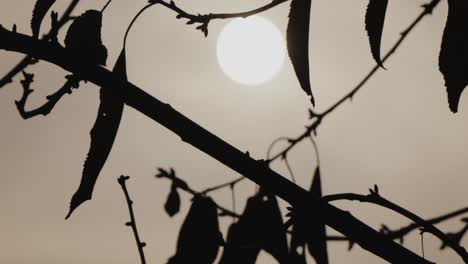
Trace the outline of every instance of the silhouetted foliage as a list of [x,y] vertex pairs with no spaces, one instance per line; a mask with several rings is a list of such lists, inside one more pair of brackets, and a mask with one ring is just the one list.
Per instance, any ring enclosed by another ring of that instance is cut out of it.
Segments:
[[208,264],[213,263],[216,258],[219,248],[223,243],[222,235],[219,229],[217,210],[216,206],[211,198],[198,195],[196,195],[193,199],[191,207],[183,224],[179,233],[177,245],[177,251],[175,255],[169,259],[168,264],[178,264],[193,263]]
[[365,27],[368,34],[371,50],[372,55],[374,59],[379,66],[383,67],[380,53],[381,45],[382,34],[384,26],[385,19],[388,2],[388,0],[369,0],[369,2],[366,13],[365,18]]
[[287,28],[287,50],[297,77],[302,88],[310,98],[312,105],[316,103],[311,89],[309,67],[309,30],[310,24],[311,0],[292,0],[289,17],[289,22]]
[[170,192],[168,195],[166,202],[164,206],[165,210],[170,217],[174,216],[175,215],[179,212],[180,208],[180,198],[179,194],[177,190],[177,186],[173,183],[171,186]]
[[106,65],[107,55],[107,49],[102,43],[101,37],[102,17],[102,12],[95,10],[88,10],[74,20],[68,30],[65,40],[65,47],[81,60],[83,59],[103,65]]
[[458,106],[461,94],[468,84],[468,76],[467,72],[468,64],[468,34],[466,30],[466,26],[468,23],[468,1],[448,0],[448,15],[446,24],[443,35],[439,59],[439,68],[444,77],[447,90],[449,107],[453,113],[458,112]]
[[288,255],[288,249],[285,230],[283,222],[276,198],[274,195],[269,194],[261,189],[257,194],[249,198],[245,209],[238,222],[231,225],[228,235],[224,253],[220,263],[224,264],[233,263],[254,263],[255,260],[260,250],[264,250],[281,263],[287,263]]
[[[306,239],[309,252],[315,259],[316,263],[321,264],[328,264],[328,256],[325,225],[322,220],[320,215],[313,216],[311,215],[306,224],[306,231],[307,237]],[[321,168],[317,167],[314,174],[313,180],[311,185],[310,192],[319,200],[322,196],[322,189],[320,169]]]
[[47,13],[48,11],[55,2],[57,0],[37,0],[34,7],[31,22],[31,26],[33,37],[38,38],[41,25],[42,21],[44,17]]
[[[71,199],[70,210],[66,218],[68,218],[75,209],[85,201],[91,199],[95,183],[111,151],[119,126],[123,112],[124,102],[122,98],[111,91],[114,89],[119,89],[119,87],[113,87],[109,89],[104,88],[100,90],[100,104],[97,117],[94,125],[90,133],[91,137],[91,143],[87,158],[84,164],[82,177],[80,185],[78,189]],[[122,50],[112,72],[118,75],[124,80],[127,80],[125,50]]]
[[[218,138],[168,105],[157,100],[127,82],[126,53],[123,47],[111,74],[105,68],[107,57],[107,50],[101,40],[102,14],[112,0],[108,1],[101,11],[89,10],[74,19],[65,37],[65,49],[59,45],[57,38],[58,29],[71,19],[70,14],[79,1],[72,1],[63,18],[58,20],[58,13],[51,12],[52,29],[42,42],[38,40],[42,21],[56,0],[38,0],[35,5],[31,22],[32,38],[17,33],[16,24],[11,32],[0,26],[0,45],[3,49],[40,55],[51,50],[78,61],[80,65],[57,62],[55,57],[49,54],[40,58],[57,64],[72,72],[63,86],[54,94],[47,96],[47,103],[36,109],[26,112],[25,107],[28,97],[33,92],[34,75],[23,70],[38,60],[27,57],[1,80],[2,86],[22,70],[24,78],[21,82],[24,94],[16,103],[20,115],[25,119],[50,113],[58,101],[78,85],[81,80],[90,80],[100,86],[100,104],[97,117],[91,132],[91,142],[79,187],[71,199],[68,217],[84,202],[91,199],[96,181],[112,149],[126,103],[177,133],[184,140],[222,162],[260,185],[259,191],[249,199],[241,216],[235,212],[235,196],[233,195],[233,210],[226,209],[207,196],[208,192],[228,187],[232,189],[242,178],[198,192],[190,188],[186,182],[176,176],[174,170],[167,171],[160,168],[157,178],[168,178],[173,182],[163,209],[172,217],[179,212],[181,203],[178,189],[194,195],[190,209],[180,230],[175,255],[168,260],[168,264],[210,264],[216,260],[220,246],[224,246],[220,264],[254,264],[261,250],[273,256],[279,263],[306,264],[306,251],[320,264],[328,264],[327,240],[333,240],[326,236],[325,223],[343,233],[346,237],[338,237],[337,241],[348,241],[351,247],[356,243],[391,262],[406,263],[430,263],[423,258],[393,242],[392,239],[401,239],[412,230],[422,227],[424,232],[432,233],[443,242],[442,247],[449,246],[468,263],[468,253],[459,243],[468,230],[468,223],[460,231],[445,234],[433,225],[467,212],[466,208],[426,221],[413,213],[381,197],[376,184],[368,195],[348,194],[322,195],[320,166],[316,168],[309,193],[265,167],[280,156],[293,176],[292,170],[287,159],[288,152],[297,144],[308,137],[312,139],[318,157],[318,150],[312,137],[323,118],[356,93],[382,65],[380,50],[388,0],[369,0],[365,20],[372,55],[377,64],[358,86],[320,114],[311,109],[309,111],[312,124],[307,126],[305,133],[295,139],[284,138],[290,145],[274,158],[261,162],[253,159]],[[464,73],[468,54],[468,38],[464,29],[468,20],[468,2],[460,0],[448,0],[449,12],[440,50],[439,66],[446,83],[450,109],[457,113],[460,96],[468,82],[468,75]],[[309,55],[309,39],[311,0],[291,0],[289,19],[286,32],[288,53],[301,87],[315,104],[310,82]],[[344,215],[328,202],[342,199],[373,203],[404,215],[416,223],[394,231],[383,225],[380,234],[357,220],[349,214]],[[125,34],[125,38],[138,16],[151,6],[159,4],[177,13],[177,18],[189,19],[187,24],[197,24],[196,28],[207,36],[209,22],[214,19],[247,17],[267,10],[289,0],[275,0],[254,10],[239,13],[195,15],[182,10],[174,1],[151,0],[133,19]],[[131,220],[125,224],[133,229],[142,263],[146,262],[142,251],[146,244],[139,239],[131,200],[125,183],[129,176],[121,176],[118,181],[124,192]],[[404,32],[383,60],[387,59],[399,46],[409,32],[438,4],[440,0],[434,0],[423,6],[424,10]],[[229,228],[225,244],[217,222],[220,216],[227,216],[237,219]],[[291,205],[288,215],[292,218],[284,225],[276,194]],[[287,229],[292,224],[289,248],[287,240]],[[256,176],[258,171],[270,178],[266,181]],[[29,49],[31,43],[39,45],[40,49]],[[88,66],[90,72],[80,69],[81,64]],[[301,211],[296,211],[296,204],[301,204]]]

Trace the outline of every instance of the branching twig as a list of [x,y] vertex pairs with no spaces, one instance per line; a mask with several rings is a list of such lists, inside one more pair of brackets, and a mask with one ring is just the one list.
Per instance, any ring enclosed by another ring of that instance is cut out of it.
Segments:
[[18,111],[23,119],[28,119],[40,115],[46,116],[50,113],[61,98],[66,94],[72,94],[72,88],[78,88],[79,82],[77,78],[72,75],[65,77],[68,79],[64,85],[56,92],[46,97],[47,102],[41,106],[35,109],[27,111],[25,108],[26,103],[30,95],[34,90],[29,87],[33,81],[34,74],[30,74],[23,71],[23,74],[25,79],[20,82],[23,88],[23,92],[22,96],[19,100],[15,102],[17,107]]
[[[78,4],[80,0],[72,0],[67,8],[64,13],[58,21],[53,21],[56,27],[52,27],[50,31],[42,38],[45,41],[55,40],[61,27],[63,27],[69,20],[71,14],[75,8]],[[7,84],[11,82],[14,77],[28,66],[37,62],[38,61],[29,55],[26,55],[20,62],[7,73],[4,77],[0,79],[0,89]]]
[[[421,227],[418,223],[412,223],[408,225],[400,228],[396,230],[392,230],[387,227],[386,225],[382,225],[382,226],[381,230],[386,234],[393,239],[399,239],[402,243],[403,241],[403,237],[405,236],[412,231],[417,229]],[[440,216],[425,220],[428,223],[434,225],[461,215],[468,213],[468,207],[463,208]]]
[[370,195],[363,195],[351,193],[347,193],[330,195],[325,196],[321,199],[328,202],[342,200],[356,200],[360,202],[372,203],[386,208],[398,213],[403,216],[404,216],[413,221],[420,227],[424,228],[424,231],[432,234],[438,238],[445,244],[446,244],[450,247],[463,259],[465,263],[468,263],[468,254],[464,247],[456,243],[444,233],[432,224],[426,221],[420,217],[406,209],[384,198],[379,194],[377,185],[374,190],[370,189]]
[[[300,135],[296,138],[290,140],[290,145],[271,159],[270,162],[279,158],[286,154],[299,143],[303,140],[307,138],[311,133],[315,133],[316,129],[320,125],[322,120],[349,99],[351,99],[374,75],[377,71],[381,69],[380,65],[375,65],[370,71],[354,88],[334,104],[323,112],[321,113],[317,113],[310,109],[310,117],[313,121],[311,125],[307,126],[305,131]],[[404,30],[402,32],[399,39],[396,42],[390,49],[383,58],[381,62],[384,62],[390,58],[397,50],[409,34],[422,20],[426,16],[432,13],[435,7],[439,4],[440,0],[431,0],[431,2],[422,6],[423,10],[417,18]]]
[[[196,191],[188,186],[188,185],[185,181],[180,178],[176,176],[175,170],[171,168],[170,171],[161,168],[157,168],[159,173],[154,177],[159,178],[165,178],[171,180],[174,185],[175,186],[180,189],[194,196],[199,195],[206,195],[206,192],[200,192]],[[220,212],[219,216],[228,216],[236,218],[240,217],[240,215],[232,211],[221,206],[215,202],[216,207],[218,208]]]
[[148,0],[149,4],[145,6],[134,16],[129,25],[125,33],[123,47],[126,48],[126,41],[131,28],[141,14],[154,5],[159,4],[177,13],[176,19],[180,19],[182,18],[190,20],[187,23],[188,25],[197,23],[201,24],[195,28],[203,32],[206,37],[208,34],[208,25],[211,20],[220,19],[225,19],[236,18],[240,17],[245,18],[268,10],[282,3],[289,1],[290,0],[275,0],[265,5],[255,9],[248,11],[236,13],[220,13],[214,14],[212,13],[203,15],[199,14],[195,15],[187,12],[182,9],[172,0],[169,2],[162,0]]
[[126,186],[126,181],[131,177],[127,176],[123,176],[123,175],[118,178],[118,183],[120,184],[125,196],[129,211],[130,217],[130,222],[128,222],[124,225],[131,227],[134,234],[134,235],[138,249],[141,261],[142,264],[146,264],[146,261],[143,248],[146,246],[146,242],[141,242],[137,229],[137,227],[133,210],[133,202],[130,197]]

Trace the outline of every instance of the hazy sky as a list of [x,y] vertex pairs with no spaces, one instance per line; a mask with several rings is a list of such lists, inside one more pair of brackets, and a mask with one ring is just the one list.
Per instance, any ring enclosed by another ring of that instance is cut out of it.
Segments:
[[[171,219],[164,213],[163,206],[169,187],[168,181],[153,179],[157,167],[172,167],[196,189],[201,189],[239,176],[211,158],[181,141],[178,137],[133,109],[126,108],[114,148],[97,184],[93,199],[81,206],[69,220],[64,221],[71,196],[79,184],[83,162],[89,146],[89,131],[95,119],[98,105],[98,89],[89,83],[63,99],[50,116],[23,121],[17,112],[13,101],[22,96],[18,77],[15,82],[0,91],[0,136],[0,170],[2,182],[0,186],[0,263],[137,263],[138,255],[131,230],[123,225],[129,218],[124,198],[116,179],[121,174],[133,176],[127,185],[135,203],[136,216],[142,238],[149,245],[145,249],[149,263],[163,263],[174,253],[178,230],[189,207],[189,196],[183,195],[181,213]],[[462,96],[458,115],[451,114],[448,108],[443,80],[437,66],[439,47],[447,10],[444,0],[431,17],[427,17],[386,65],[389,70],[379,72],[354,99],[329,116],[319,128],[317,139],[321,155],[324,194],[347,192],[365,193],[374,183],[379,185],[382,195],[424,217],[432,217],[467,206],[468,162],[468,98]],[[254,158],[264,158],[268,145],[279,136],[295,137],[304,131],[307,120],[308,99],[299,87],[290,63],[286,61],[281,71],[273,80],[258,87],[247,87],[234,82],[224,75],[216,60],[216,42],[219,32],[228,21],[211,21],[207,38],[163,7],[154,7],[137,22],[129,37],[127,55],[129,80],[164,101],[243,151],[249,151]],[[310,54],[312,87],[315,92],[318,110],[326,108],[354,86],[373,65],[363,24],[367,0],[314,0],[312,5]],[[108,66],[113,64],[120,50],[124,32],[131,18],[147,1],[114,0],[104,14],[103,39],[109,50]],[[420,12],[423,1],[390,0],[382,47],[386,51],[400,33]],[[64,82],[65,71],[45,63],[40,63],[28,70],[36,74],[35,92],[29,106],[38,105]],[[409,223],[406,219],[373,206],[344,202],[338,204],[377,229],[382,222],[394,229]],[[16,23],[20,32],[30,33],[29,20],[34,1],[3,0],[0,9],[0,23],[7,28]],[[195,13],[242,11],[262,5],[268,1],[240,1],[176,1],[182,7]],[[314,152],[309,142],[304,142],[290,153],[291,162],[300,185],[308,189],[315,166]],[[330,263],[385,263],[380,259],[357,247],[348,253],[346,243],[329,243]],[[440,242],[429,235],[425,235],[425,252],[428,259],[442,263],[463,263],[451,250],[439,251]],[[289,8],[288,3],[262,14],[277,25],[284,36]],[[237,187],[237,207],[242,207],[246,197],[253,194],[256,186],[245,181]],[[21,56],[12,53],[0,52],[0,74],[5,73]],[[406,238],[405,245],[417,253],[421,252],[418,231]],[[75,15],[89,8],[100,9],[106,1],[82,1]],[[228,208],[231,204],[230,192],[215,192],[215,198]],[[457,219],[440,226],[444,231],[458,231],[463,225]],[[284,165],[276,162],[273,168],[284,175],[288,175]],[[261,256],[261,263],[274,263],[266,254]],[[222,219],[222,230],[226,230],[231,220]],[[69,1],[58,1],[57,11]]]

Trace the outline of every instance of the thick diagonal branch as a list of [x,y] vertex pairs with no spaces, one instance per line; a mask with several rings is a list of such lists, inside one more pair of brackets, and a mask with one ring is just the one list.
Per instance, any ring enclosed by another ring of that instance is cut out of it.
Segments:
[[319,216],[324,223],[357,243],[363,248],[392,263],[431,263],[393,241],[354,217],[348,212],[339,209],[325,202],[315,198],[308,192],[272,170],[264,162],[255,160],[247,154],[242,152],[172,108],[169,104],[160,101],[136,86],[115,75],[108,70],[98,65],[92,65],[84,61],[75,61],[76,57],[60,46],[37,40],[25,35],[12,32],[0,27],[0,49],[28,54],[36,58],[53,63],[72,73],[101,87],[122,87],[122,89],[111,90],[112,92],[122,97],[126,104],[162,125],[181,137],[183,141],[202,151],[235,171],[243,175],[284,200],[296,208],[304,210],[312,210]]

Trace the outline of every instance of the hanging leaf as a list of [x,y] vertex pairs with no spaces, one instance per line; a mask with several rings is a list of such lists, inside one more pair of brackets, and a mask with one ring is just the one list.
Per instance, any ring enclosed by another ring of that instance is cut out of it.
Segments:
[[468,22],[468,1],[452,0],[448,0],[448,16],[443,35],[439,59],[439,70],[444,76],[448,97],[448,103],[451,111],[455,113],[457,112],[460,98],[463,91],[468,84],[468,76],[467,72],[468,64],[468,34],[466,30],[466,26]]
[[289,259],[290,263],[297,264],[302,264],[306,263],[305,249],[306,245],[306,241],[307,229],[306,227],[308,223],[301,218],[297,219],[294,219],[290,243]]
[[[123,111],[124,103],[123,99],[110,90],[115,89],[120,89],[120,87],[100,88],[100,104],[97,117],[94,125],[90,133],[91,137],[91,143],[87,158],[84,164],[80,186],[71,199],[70,210],[66,218],[67,219],[77,207],[87,200],[91,200],[94,187],[97,179],[108,157],[113,145],[120,123]],[[125,50],[122,50],[114,67],[113,72],[124,80],[127,80]]]
[[31,25],[32,33],[34,38],[38,38],[42,21],[48,11],[55,2],[57,0],[37,0],[34,7],[31,21]]
[[258,194],[249,198],[245,209],[238,222],[232,225],[229,230],[226,244],[220,264],[249,263],[254,263],[261,248],[274,257],[279,263],[287,263],[288,253],[287,241],[280,210],[275,196],[268,194],[261,190]]
[[180,209],[180,197],[178,192],[177,191],[177,187],[173,184],[172,184],[170,192],[167,198],[166,202],[164,206],[165,210],[170,217],[172,217],[178,213]]
[[311,0],[292,0],[290,9],[289,20],[287,28],[287,45],[288,53],[297,77],[302,88],[310,98],[312,105],[315,105],[314,97],[312,93],[310,81],[309,58],[309,32],[310,22]]
[[230,226],[228,231],[227,238],[222,257],[219,264],[235,264],[239,263],[248,264],[255,264],[258,255],[260,251],[260,246],[256,237],[256,231],[252,222],[240,222],[234,223]]
[[175,255],[169,259],[168,264],[184,264],[189,263],[210,264],[215,261],[219,248],[223,241],[222,236],[219,230],[219,225],[218,221],[217,208],[214,202],[211,198],[198,195],[194,197],[191,207],[179,233],[177,245],[177,250]]
[[85,59],[98,64],[105,65],[107,58],[107,49],[102,43],[101,35],[102,19],[102,13],[96,10],[88,10],[80,16],[76,18],[70,26],[65,39],[65,47],[70,50],[73,55],[82,60]]
[[383,68],[380,52],[382,35],[388,2],[388,0],[369,0],[369,2],[366,13],[365,18],[365,27],[368,34],[371,50],[372,55],[374,59],[379,66]]
[[[314,258],[317,264],[329,264],[328,257],[326,235],[325,224],[316,217],[308,217],[309,219],[307,223],[307,244],[309,252]],[[310,193],[318,199],[322,197],[321,178],[320,169],[318,166],[315,171],[314,176],[310,190]]]

